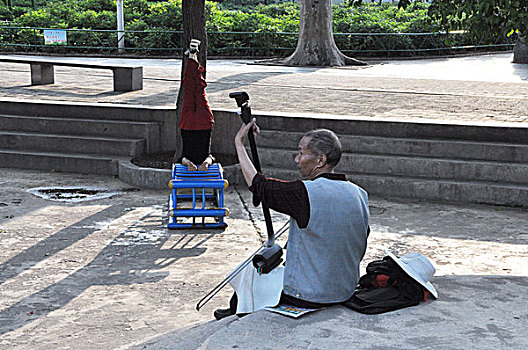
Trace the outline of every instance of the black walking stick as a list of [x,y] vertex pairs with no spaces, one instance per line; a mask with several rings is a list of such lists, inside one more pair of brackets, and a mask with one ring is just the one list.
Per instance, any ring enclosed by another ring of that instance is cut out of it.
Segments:
[[[275,244],[275,234],[273,230],[269,208],[265,203],[262,203],[263,211],[267,228],[268,238],[267,242],[241,264],[221,282],[208,293],[197,303],[196,308],[198,311],[211,299],[241,271],[251,262],[259,273],[267,273],[271,271],[281,263],[283,254],[282,249],[278,244]],[[241,109],[239,114],[245,124],[249,123],[252,118],[251,109],[249,105],[249,95],[245,92],[234,92],[229,94],[229,97],[234,98]],[[261,168],[254,136],[252,130],[248,134],[248,138],[250,145],[252,156],[252,161],[257,171],[261,173]],[[276,238],[280,237],[288,229],[288,222],[277,232]]]

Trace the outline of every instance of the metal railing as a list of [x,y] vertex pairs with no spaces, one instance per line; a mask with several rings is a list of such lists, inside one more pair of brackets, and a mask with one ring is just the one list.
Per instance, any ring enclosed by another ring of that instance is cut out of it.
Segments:
[[[359,56],[410,56],[444,54],[463,51],[492,50],[505,50],[512,49],[514,45],[514,38],[504,38],[488,45],[474,40],[466,32],[431,32],[429,33],[333,33],[337,45],[343,53]],[[74,29],[64,29],[67,34],[67,45],[56,46],[44,44],[43,30],[57,28],[48,28],[5,26],[0,26],[0,50],[53,53],[100,53],[113,54],[118,53],[117,30]],[[208,32],[208,55],[238,57],[246,56],[261,57],[285,56],[294,52],[299,34],[295,32]],[[125,31],[125,52],[140,55],[177,55],[182,53],[182,31],[159,29],[153,29],[146,31]]]

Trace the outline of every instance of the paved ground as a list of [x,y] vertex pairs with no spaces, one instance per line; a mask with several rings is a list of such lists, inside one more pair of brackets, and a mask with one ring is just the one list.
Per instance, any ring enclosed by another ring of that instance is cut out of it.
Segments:
[[[126,348],[169,349],[348,349],[356,345],[366,349],[526,349],[525,331],[528,327],[528,211],[517,208],[406,201],[371,198],[372,232],[365,262],[382,257],[385,247],[400,255],[413,251],[423,252],[438,268],[433,283],[441,294],[438,300],[384,315],[365,316],[337,306],[294,320],[260,311],[245,318],[230,317],[220,322],[211,321],[213,309],[225,305],[230,292],[228,287],[199,312],[194,310],[197,301],[258,246],[265,231],[260,208],[253,208],[246,188],[229,188],[226,199],[231,214],[226,231],[166,231],[164,217],[166,191],[134,191],[116,178],[0,169],[0,349],[103,349]],[[437,118],[448,121],[509,122],[528,123],[528,66],[510,64],[510,53],[483,57],[389,62],[362,69],[334,69],[296,68],[250,65],[242,61],[209,61],[209,94],[213,108],[235,108],[227,93],[234,90],[248,90],[255,110],[290,112],[314,112],[394,118]],[[112,91],[112,78],[108,72],[58,67],[55,86],[29,87],[29,66],[4,64],[0,65],[0,98],[43,99],[173,106],[180,72],[177,60],[145,60],[145,90],[120,94]],[[76,186],[80,184],[120,191],[112,197],[77,203],[57,202],[34,196],[26,190],[40,186]],[[286,221],[284,216],[274,215],[276,227]]]
[[[488,122],[528,122],[528,65],[511,64],[512,53],[491,55],[423,60],[375,62],[368,68],[301,68],[257,65],[247,65],[254,61],[232,60],[209,60],[208,65],[208,94],[213,108],[237,109],[234,101],[228,98],[228,92],[244,90],[250,94],[252,106],[255,111],[275,111],[293,113],[319,113],[356,116],[370,116],[391,119],[429,119]],[[113,92],[111,71],[64,67],[56,67],[56,84],[49,86],[30,86],[29,64],[0,63],[0,98],[50,99],[99,103],[105,102],[162,106],[173,106],[176,98],[180,74],[180,61],[175,59],[153,60],[110,59],[115,62],[133,62],[144,66],[144,90],[130,92]],[[105,59],[83,58],[82,60],[100,61]],[[74,61],[81,58],[69,58]]]
[[[344,308],[332,308],[295,320],[261,311],[240,320],[235,316],[219,322],[212,321],[212,311],[228,302],[229,286],[199,312],[194,309],[198,300],[259,245],[264,227],[260,208],[251,207],[249,194],[245,188],[231,188],[225,197],[231,212],[226,231],[169,231],[165,229],[164,214],[167,193],[163,191],[130,191],[127,184],[105,177],[0,169],[0,247],[0,349],[104,349],[125,348],[170,349],[329,349],[346,349],[353,344],[368,349],[394,348],[401,349],[524,349],[526,344],[524,333],[528,326],[528,264],[528,242],[527,211],[514,208],[389,200],[381,198],[371,198],[372,232],[365,262],[384,256],[383,250],[387,247],[399,255],[412,251],[422,252],[434,262],[437,272],[433,282],[440,294],[439,300],[384,315],[365,316]],[[45,186],[77,186],[81,184],[123,192],[110,198],[78,203],[66,203],[43,199],[26,191],[30,188]],[[275,228],[286,221],[283,215],[274,215]]]

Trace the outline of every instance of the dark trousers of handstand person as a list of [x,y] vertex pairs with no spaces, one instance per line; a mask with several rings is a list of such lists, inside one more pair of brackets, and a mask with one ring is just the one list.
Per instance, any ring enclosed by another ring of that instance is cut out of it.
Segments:
[[182,153],[178,161],[187,166],[190,171],[198,170],[205,171],[214,162],[214,158],[210,153],[210,142],[214,119],[205,91],[207,84],[203,76],[205,70],[196,59],[196,53],[191,53],[186,63],[182,85],[183,91],[183,99],[181,116],[179,125],[183,143]]

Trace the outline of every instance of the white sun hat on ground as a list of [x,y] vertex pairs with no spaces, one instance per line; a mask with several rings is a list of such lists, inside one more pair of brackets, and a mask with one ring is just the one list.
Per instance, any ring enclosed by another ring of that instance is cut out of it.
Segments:
[[435,269],[431,262],[423,254],[416,252],[409,253],[399,258],[388,250],[384,252],[393,259],[408,275],[419,283],[431,293],[436,298],[438,297],[438,293],[430,281],[435,272]]

